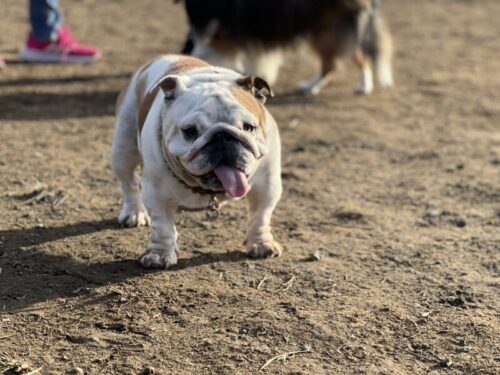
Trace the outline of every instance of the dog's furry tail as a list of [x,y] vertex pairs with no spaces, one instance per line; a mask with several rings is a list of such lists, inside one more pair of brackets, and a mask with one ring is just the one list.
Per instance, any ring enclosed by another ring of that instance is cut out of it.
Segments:
[[380,7],[380,0],[371,0],[371,6],[364,12],[360,13],[358,25],[358,35],[360,38],[360,42],[363,53],[368,56],[373,60],[377,77],[382,86],[393,86],[392,61],[394,48],[390,31],[381,14]]

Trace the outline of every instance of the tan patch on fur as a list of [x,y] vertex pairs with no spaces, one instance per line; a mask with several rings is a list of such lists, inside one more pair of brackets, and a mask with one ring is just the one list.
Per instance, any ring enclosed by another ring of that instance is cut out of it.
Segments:
[[[147,77],[146,71],[154,61],[153,61],[142,67],[138,74],[135,92],[137,98],[140,103],[138,114],[138,131],[141,133],[147,116],[160,87],[156,87],[153,91],[146,93]],[[211,66],[204,61],[188,56],[182,56],[176,61],[169,65],[164,77],[168,75],[176,75],[192,69]]]
[[209,67],[209,64],[199,59],[188,56],[183,56],[169,66],[167,73],[173,75],[179,74],[192,69],[205,67]]
[[361,70],[370,67],[370,61],[368,57],[366,57],[361,48],[357,48],[354,54],[354,60],[355,62]]
[[137,122],[139,134],[141,133],[147,116],[151,108],[153,102],[158,92],[159,88],[160,87],[156,87],[155,89],[147,93],[144,97],[140,104],[138,114],[138,124]]
[[264,108],[261,102],[256,99],[250,91],[237,87],[232,87],[231,90],[236,99],[240,102],[240,104],[246,108],[250,112],[254,115],[258,122],[258,126],[264,129],[265,121],[265,115]]
[[[138,79],[135,92],[138,102],[144,93],[145,86],[146,82],[145,83],[146,78],[144,75],[144,73],[150,66],[154,61],[154,60],[141,67],[137,74]],[[119,109],[122,105],[126,94],[129,91],[133,78],[128,81],[126,86],[120,93],[117,99],[116,106],[116,112],[117,114]]]
[[154,99],[158,91],[157,89],[150,93],[146,93],[147,85],[147,69],[155,62],[155,59],[142,67],[137,74],[137,80],[135,89],[135,93],[139,106],[137,122],[139,134],[141,133],[146,119]]

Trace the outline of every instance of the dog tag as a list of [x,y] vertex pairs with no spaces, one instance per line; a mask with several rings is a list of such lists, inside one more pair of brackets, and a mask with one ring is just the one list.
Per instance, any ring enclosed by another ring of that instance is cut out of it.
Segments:
[[217,199],[214,195],[212,195],[210,200],[209,205],[205,214],[205,219],[209,221],[214,221],[218,219],[220,215],[220,204]]

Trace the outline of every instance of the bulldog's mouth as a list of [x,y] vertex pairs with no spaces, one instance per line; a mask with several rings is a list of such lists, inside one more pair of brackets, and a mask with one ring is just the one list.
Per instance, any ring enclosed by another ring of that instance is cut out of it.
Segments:
[[245,197],[249,190],[249,186],[247,176],[240,169],[221,164],[210,172],[200,177],[203,184],[210,187],[210,190],[221,192],[223,191],[232,197],[237,198]]
[[247,178],[245,174],[240,170],[236,168],[225,165],[220,165],[214,169],[213,172],[221,183],[226,193],[232,197],[239,198],[243,197],[247,194],[249,190],[249,186]]

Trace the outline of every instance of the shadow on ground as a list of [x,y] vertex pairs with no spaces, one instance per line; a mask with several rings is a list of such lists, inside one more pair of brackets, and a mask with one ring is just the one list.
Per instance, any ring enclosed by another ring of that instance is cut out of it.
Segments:
[[39,85],[60,84],[83,83],[90,83],[110,79],[127,79],[131,77],[132,73],[126,72],[122,72],[118,73],[112,74],[88,75],[57,76],[51,77],[24,77],[1,81],[0,82],[0,87],[13,87],[26,86]]
[[103,116],[113,116],[115,111],[115,105],[118,94],[118,91],[107,91],[85,92],[72,93],[64,92],[60,93],[42,92],[37,92],[6,94],[0,96],[0,120],[28,120],[32,121],[43,120],[55,120],[73,118],[98,117]]
[[[222,253],[208,253],[198,254],[190,258],[180,258],[177,266],[168,271],[160,270],[147,270],[141,267],[135,259],[123,259],[85,263],[68,255],[55,255],[38,248],[42,244],[106,230],[119,230],[115,220],[108,219],[100,221],[87,221],[60,227],[16,229],[0,231],[0,240],[3,245],[0,255],[0,308],[5,312],[24,310],[37,303],[58,298],[79,296],[82,292],[87,293],[100,286],[119,283],[131,278],[155,272],[176,272],[186,269],[219,262],[238,262],[246,259],[244,253],[237,251]],[[94,243],[97,248],[100,243]]]

